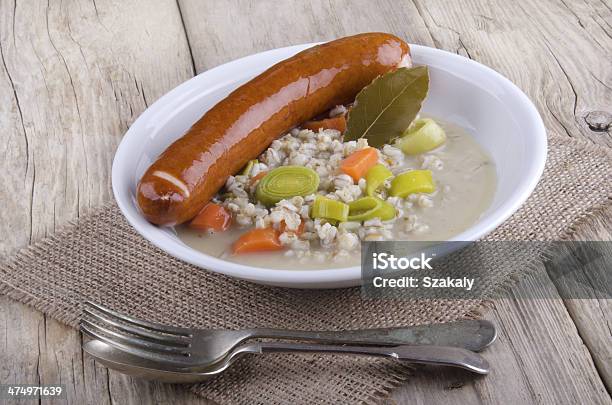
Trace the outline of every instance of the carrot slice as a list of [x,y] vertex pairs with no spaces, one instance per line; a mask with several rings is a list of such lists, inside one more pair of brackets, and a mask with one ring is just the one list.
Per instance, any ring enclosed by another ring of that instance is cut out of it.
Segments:
[[279,229],[279,233],[281,234],[287,231],[289,232],[293,232],[297,235],[300,236],[304,231],[305,226],[305,222],[303,221],[302,220],[300,224],[297,229],[298,230],[292,231],[287,230],[286,224],[284,220],[280,223]]
[[365,175],[370,168],[377,164],[378,160],[378,154],[375,148],[369,147],[354,152],[343,160],[340,165],[340,170],[344,173],[352,177],[354,181],[357,181]]
[[283,250],[283,247],[279,240],[280,232],[270,227],[267,228],[253,229],[240,236],[233,244],[233,252],[236,254],[260,252]]
[[189,226],[194,229],[205,230],[224,231],[228,229],[231,224],[231,213],[221,205],[213,203],[208,203],[196,217],[191,221]]
[[265,171],[262,171],[255,176],[250,179],[249,185],[251,185],[251,186],[264,177],[269,172]]
[[340,131],[341,133],[345,132],[347,124],[345,116],[341,115],[341,116],[334,117],[315,121],[308,121],[303,124],[301,128],[308,129],[313,131],[317,131],[320,129],[331,129]]

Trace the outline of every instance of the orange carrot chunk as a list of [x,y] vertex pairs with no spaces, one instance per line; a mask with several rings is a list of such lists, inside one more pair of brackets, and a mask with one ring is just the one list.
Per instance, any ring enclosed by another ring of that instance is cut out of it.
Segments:
[[266,171],[262,171],[255,176],[250,179],[249,184],[250,185],[252,186],[254,184],[258,181],[262,179],[268,172]]
[[201,230],[225,231],[230,227],[232,218],[230,212],[221,205],[213,203],[208,203],[196,217],[191,221],[189,226],[194,229]]
[[292,232],[299,236],[304,232],[305,222],[301,221],[300,225],[298,226],[297,230],[289,230],[287,229],[285,221],[283,219],[280,224],[279,229],[279,233],[281,234],[285,232]]
[[303,124],[302,128],[311,130],[316,132],[320,129],[332,129],[340,131],[341,133],[345,132],[347,124],[345,116],[340,116],[314,121],[308,121]]
[[378,154],[375,148],[369,147],[354,152],[343,160],[340,165],[340,170],[351,177],[356,182],[365,175],[370,168],[377,164],[378,160]]
[[277,230],[270,227],[267,228],[253,229],[240,236],[233,244],[233,252],[236,254],[275,251],[284,249],[279,240],[280,232]]

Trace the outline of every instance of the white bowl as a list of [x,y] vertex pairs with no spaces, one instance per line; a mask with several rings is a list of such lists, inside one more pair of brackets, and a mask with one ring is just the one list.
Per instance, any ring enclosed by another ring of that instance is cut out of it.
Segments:
[[[266,269],[233,263],[196,251],[179,240],[172,230],[151,225],[140,213],[135,196],[137,183],[147,168],[168,145],[178,138],[206,111],[237,87],[275,63],[316,44],[305,44],[267,51],[236,60],[202,73],[177,87],[162,97],[146,110],[128,130],[117,150],[112,167],[112,186],[117,203],[130,224],[144,237],[161,249],[178,258],[207,270],[263,284],[301,288],[329,288],[360,285],[360,266],[327,270],[291,270]],[[492,205],[477,223],[451,240],[460,241],[474,241],[491,232],[519,208],[534,189],[542,173],[546,159],[547,141],[544,125],[535,107],[523,92],[507,79],[490,68],[458,55],[427,47],[411,45],[414,63],[428,65],[430,70],[430,91],[422,111],[465,127],[491,156],[496,165],[498,184]]]

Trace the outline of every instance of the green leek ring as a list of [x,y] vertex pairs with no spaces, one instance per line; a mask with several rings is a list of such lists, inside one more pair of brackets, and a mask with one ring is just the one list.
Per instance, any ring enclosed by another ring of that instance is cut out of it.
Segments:
[[309,168],[298,166],[283,166],[272,170],[261,179],[257,185],[256,194],[258,201],[267,206],[272,206],[282,200],[298,196],[306,196],[316,192],[319,185],[319,177],[317,173]]

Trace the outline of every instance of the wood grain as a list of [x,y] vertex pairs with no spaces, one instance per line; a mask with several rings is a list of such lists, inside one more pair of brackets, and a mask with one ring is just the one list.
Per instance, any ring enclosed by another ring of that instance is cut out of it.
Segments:
[[[3,201],[7,203],[0,212],[0,221],[3,233],[8,239],[1,244],[2,254],[52,233],[56,227],[78,216],[88,209],[110,199],[110,169],[115,148],[128,126],[146,107],[149,100],[153,100],[193,75],[190,55],[177,6],[173,1],[157,0],[152,8],[147,1],[98,1],[94,2],[67,1],[63,2],[2,2],[0,12],[0,33],[2,63],[0,67],[0,91],[2,114],[3,157],[0,162],[2,173],[11,173],[9,181],[3,181]],[[145,8],[149,10],[146,16],[141,11]]]
[[211,0],[204,2],[196,0],[179,0],[189,41],[193,54],[196,70],[200,72],[225,62],[254,53],[275,48],[303,43],[329,40],[339,37],[369,31],[385,31],[399,35],[411,42],[432,45],[432,40],[413,3],[405,2],[400,5],[394,0],[379,1],[360,0],[308,1],[276,1],[266,0],[255,2],[247,0],[238,0],[229,2],[222,0]]
[[[55,231],[59,226],[111,198],[110,171],[114,151],[122,135],[137,116],[155,99],[193,75],[193,67],[177,4],[173,1],[113,1],[15,2],[2,0],[0,4],[0,121],[1,151],[0,170],[11,175],[1,182],[0,230],[3,236],[0,251],[3,256]],[[200,399],[182,389],[130,379],[101,367],[82,355],[80,333],[20,304],[1,297],[0,302],[0,333],[5,337],[0,344],[0,383],[65,384],[68,389],[68,399],[57,403],[93,404],[116,403],[171,403],[175,401],[202,403]]]
[[[507,75],[534,100],[551,134],[580,138],[602,145],[612,145],[609,132],[593,132],[584,118],[593,110],[611,113],[612,87],[612,8],[608,1],[475,1],[311,0],[260,1],[234,0],[163,0],[31,2],[0,0],[0,101],[1,171],[12,174],[1,183],[0,195],[5,206],[0,210],[1,252],[3,256],[54,231],[58,227],[110,198],[110,166],[116,145],[133,120],[155,99],[194,74],[235,58],[270,48],[328,39],[364,31],[389,31],[412,42],[442,48],[477,60]],[[493,375],[478,379],[468,374],[430,369],[420,372],[391,396],[389,403],[610,403],[611,373],[610,300],[557,300],[501,300],[486,316],[500,326],[500,339],[485,354],[493,366]],[[0,297],[0,359],[0,383],[64,383],[69,389],[67,403],[207,403],[179,387],[135,380],[107,370],[81,354],[79,333],[23,305]],[[543,272],[512,291],[517,297],[562,291]],[[610,240],[611,209],[582,227],[578,237]]]
[[611,403],[605,386],[599,377],[588,349],[584,344],[545,270],[541,268],[535,276],[524,280],[513,289],[509,297],[495,301],[495,310],[487,312],[485,317],[498,326],[498,340],[482,354],[493,365],[491,374],[483,378],[475,378],[467,373],[450,370],[441,372],[433,369],[426,373],[417,373],[411,381],[395,391],[392,397],[398,403],[411,403],[414,398],[423,399],[423,403],[484,403],[488,404],[519,403],[573,404],[584,403]]
[[[578,330],[579,335],[588,349],[596,367],[608,391],[612,393],[612,300],[603,293],[609,291],[612,284],[612,274],[609,268],[605,268],[605,263],[599,263],[597,271],[591,271],[587,274],[581,274],[582,278],[553,280],[556,288],[564,299],[564,303]],[[576,235],[574,239],[581,237],[586,240],[612,240],[612,208],[593,218],[583,226],[580,234]],[[608,251],[601,253],[611,258],[612,252]],[[595,297],[591,299],[575,298],[572,297]],[[600,246],[602,250],[610,246]],[[577,268],[583,267],[578,264]]]

